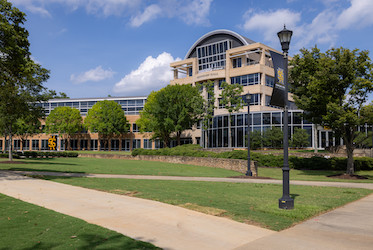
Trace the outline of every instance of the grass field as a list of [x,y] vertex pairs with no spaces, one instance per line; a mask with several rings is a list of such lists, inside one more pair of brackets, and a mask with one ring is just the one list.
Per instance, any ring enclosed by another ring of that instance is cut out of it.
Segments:
[[[141,175],[155,175],[178,176],[222,177],[238,176],[243,174],[237,172],[223,169],[168,163],[145,161],[139,161],[119,159],[74,158],[51,158],[47,159],[30,159],[14,160],[25,164],[0,164],[0,169],[20,170],[49,171],[67,172],[90,173],[118,174]],[[326,177],[330,175],[343,173],[343,171],[329,171],[307,170],[298,170],[292,169],[290,172],[290,180],[296,180],[315,181],[354,182],[373,183],[373,171],[360,171],[355,173],[369,178],[364,180],[346,180],[330,178]],[[259,176],[268,177],[275,179],[282,179],[282,172],[281,168],[273,168],[259,167]],[[6,159],[0,159],[0,161],[6,161]]]
[[[29,159],[15,160],[18,162],[22,162],[25,164],[0,164],[0,169],[21,170],[25,171],[29,170],[44,171],[72,172],[83,173],[93,173],[116,174],[143,175],[155,175],[178,176],[190,176],[213,177],[225,177],[241,175],[243,174],[237,172],[223,169],[196,166],[180,164],[158,162],[117,159],[78,158],[46,158],[44,159]],[[4,159],[0,159],[0,161],[4,161]]]
[[159,249],[149,243],[134,240],[116,232],[94,225],[88,223],[82,220],[65,215],[34,205],[0,194],[0,249]]
[[[373,183],[373,171],[357,171],[355,174],[363,176],[369,179],[355,180],[336,179],[327,177],[327,176],[344,173],[343,171],[333,171],[311,170],[302,170],[290,169],[290,180],[314,181],[342,182],[354,182],[369,183]],[[282,179],[282,168],[275,168],[259,167],[258,171],[260,176],[264,176],[269,177],[275,179]]]
[[295,200],[295,209],[287,211],[278,209],[278,200],[282,194],[282,185],[265,184],[230,183],[177,181],[143,180],[115,179],[80,178],[71,178],[45,177],[45,179],[56,181],[62,183],[120,194],[124,194],[149,199],[180,206],[210,214],[227,217],[238,221],[261,226],[275,230],[282,230],[307,219],[365,196],[373,192],[372,190],[322,187],[298,186],[292,186],[290,191],[291,195]]

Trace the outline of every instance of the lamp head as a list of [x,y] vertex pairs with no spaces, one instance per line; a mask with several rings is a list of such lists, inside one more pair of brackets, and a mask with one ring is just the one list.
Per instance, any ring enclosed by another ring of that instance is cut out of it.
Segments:
[[277,33],[278,36],[282,47],[282,49],[285,53],[286,52],[289,50],[289,46],[293,32],[290,30],[286,29],[286,27],[284,24],[284,29]]

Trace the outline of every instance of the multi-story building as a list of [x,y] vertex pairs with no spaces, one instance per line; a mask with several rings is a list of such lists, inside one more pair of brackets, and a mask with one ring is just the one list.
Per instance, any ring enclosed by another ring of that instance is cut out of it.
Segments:
[[[78,109],[81,115],[84,119],[93,105],[100,101],[107,100],[111,100],[120,104],[125,113],[127,119],[130,125],[130,130],[129,132],[111,139],[106,143],[100,139],[97,133],[91,133],[84,130],[71,137],[70,144],[72,150],[114,150],[129,151],[136,148],[159,148],[161,144],[159,141],[151,141],[151,133],[140,133],[140,132],[135,120],[139,119],[139,113],[143,108],[147,98],[146,96],[142,96],[134,97],[117,97],[65,99],[52,99],[44,103],[40,104],[45,110],[45,115],[48,116],[53,109],[57,107],[66,106]],[[44,133],[30,136],[22,141],[20,137],[14,137],[13,144],[13,150],[49,150],[48,141],[51,135]],[[57,150],[66,150],[66,141],[63,139],[57,136]],[[4,146],[8,148],[7,143],[9,143],[2,138],[0,140],[0,150],[2,150]],[[46,121],[42,121],[43,128]]]
[[[250,97],[250,111],[251,131],[258,130],[262,132],[274,126],[283,127],[283,113],[281,109],[270,105],[270,101],[274,84],[274,69],[269,51],[279,52],[261,43],[255,42],[232,31],[226,30],[215,30],[204,35],[195,42],[186,54],[184,60],[170,63],[175,75],[170,84],[189,84],[193,85],[210,80],[214,83],[215,104],[214,117],[206,138],[206,133],[202,132],[201,125],[184,135],[192,137],[194,143],[199,143],[208,138],[209,143],[204,144],[213,147],[228,147],[228,112],[221,104],[222,81],[231,84],[239,84],[243,86],[242,97],[245,103],[248,93]],[[247,132],[247,104],[240,112],[232,115],[231,128],[232,142],[231,146],[237,148],[245,146],[245,136]],[[289,128],[291,136],[295,128],[305,129],[310,135],[309,147],[313,142],[313,125],[302,118],[302,111],[295,107],[291,94],[289,94],[290,105],[289,116]],[[207,98],[205,89],[201,92]]]

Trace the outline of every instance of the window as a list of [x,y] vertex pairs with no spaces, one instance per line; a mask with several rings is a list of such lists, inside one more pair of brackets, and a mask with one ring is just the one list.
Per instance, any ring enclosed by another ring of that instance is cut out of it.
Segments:
[[231,42],[228,40],[224,40],[226,41],[222,41],[201,46],[197,47],[197,54],[199,66],[199,70],[202,71],[212,70],[217,69],[223,69],[225,65],[225,51],[231,48]]
[[265,85],[273,88],[274,86],[275,78],[267,75],[265,77]]
[[124,139],[126,140],[122,140],[122,146],[121,150],[124,151],[130,151],[130,144],[131,140],[129,139]]
[[48,140],[43,140],[45,139],[41,140],[41,150],[48,150],[49,149],[48,144]]
[[164,148],[164,142],[158,139],[156,140],[155,141],[155,149],[157,149]]
[[93,150],[97,150],[98,148],[98,140],[96,139],[92,139],[94,140],[90,140],[90,146],[91,148],[89,149]]
[[225,83],[225,79],[220,79],[218,82],[218,84],[219,90],[223,89],[222,84],[224,81]]
[[84,139],[80,140],[80,150],[88,150],[88,141],[89,140]]
[[132,132],[139,132],[139,129],[137,124],[135,123],[133,123],[132,126]]
[[14,150],[20,150],[20,140],[14,140]]
[[22,150],[29,150],[30,148],[30,140],[24,140],[22,143]]
[[119,139],[112,139],[111,142],[111,150],[116,151],[120,150],[119,149]]
[[[261,94],[250,94],[250,105],[260,105],[261,103]],[[241,95],[242,101],[243,99],[244,106],[247,106],[248,101],[247,100],[247,95],[243,95],[242,97]]]
[[193,75],[193,71],[192,67],[189,67],[188,70],[188,76],[192,76]]
[[141,140],[139,139],[133,139],[132,149],[141,148]]
[[237,68],[242,66],[242,62],[241,58],[235,58],[232,60],[232,64],[233,68]]
[[254,85],[260,84],[260,73],[256,73],[252,74],[246,75],[241,76],[231,77],[231,84],[239,84],[243,86]]
[[144,147],[143,145],[144,149],[152,149],[152,141],[149,139],[144,139],[143,141]]
[[220,109],[225,108],[225,105],[221,102],[223,102],[223,99],[222,98],[218,98],[219,108]]

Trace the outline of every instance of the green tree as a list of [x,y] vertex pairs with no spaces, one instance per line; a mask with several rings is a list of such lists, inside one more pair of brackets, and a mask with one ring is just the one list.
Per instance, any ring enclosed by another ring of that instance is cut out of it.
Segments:
[[37,134],[41,132],[41,123],[39,119],[38,115],[28,114],[28,115],[21,118],[17,120],[15,128],[15,135],[16,135],[21,139],[22,145],[25,145],[27,138],[33,135]]
[[88,114],[84,121],[84,126],[92,132],[97,132],[99,136],[100,140],[103,139],[105,144],[105,148],[107,147],[107,143],[109,139],[115,135],[119,135],[128,132],[129,128],[129,124],[125,116],[125,114],[120,105],[114,101],[105,100],[96,103],[88,112]]
[[202,129],[205,136],[203,141],[204,147],[209,147],[209,132],[208,130],[211,126],[215,108],[216,108],[215,103],[216,98],[215,97],[214,86],[214,82],[210,80],[207,81],[202,83],[195,84],[199,87],[199,88],[204,89],[206,95],[203,99],[203,110]]
[[[255,130],[250,134],[250,146],[252,150],[254,150],[262,147],[263,145],[263,137],[261,131]],[[245,137],[247,142],[247,134]]]
[[293,57],[290,70],[292,91],[295,95],[294,99],[298,107],[306,111],[305,116],[314,123],[329,127],[334,131],[336,135],[342,137],[346,146],[347,158],[347,165],[346,174],[354,174],[353,153],[356,143],[356,139],[359,134],[358,127],[366,122],[359,114],[368,98],[368,94],[372,92],[373,88],[372,77],[372,64],[367,51],[351,50],[344,48],[334,48],[322,53],[315,47],[310,51],[302,49],[301,54]]
[[277,148],[282,147],[283,139],[283,133],[280,127],[271,127],[271,128],[264,131],[263,136],[263,142],[264,146],[268,147]]
[[292,147],[301,148],[305,147],[309,145],[309,138],[310,136],[305,129],[295,128],[291,139],[291,143]]
[[228,133],[228,147],[231,147],[231,116],[232,112],[237,112],[241,109],[243,108],[243,101],[241,95],[243,89],[242,85],[236,84],[229,84],[225,82],[222,82],[222,87],[223,89],[220,96],[221,100],[220,104],[227,110],[229,114]]
[[28,35],[28,31],[23,27],[25,20],[25,14],[14,7],[7,0],[0,0],[0,101],[0,129],[5,135],[9,137],[9,160],[12,160],[12,138],[16,130],[16,124],[18,119],[23,118],[30,114],[42,116],[42,108],[36,105],[42,101],[45,101],[45,94],[46,88],[42,85],[49,77],[49,71],[34,62],[30,57]]
[[143,110],[140,114],[140,119],[136,122],[139,126],[141,131],[153,131],[153,139],[157,138],[161,139],[167,148],[170,144],[172,133],[176,134],[176,138],[179,146],[182,132],[190,128],[198,122],[200,121],[203,113],[203,100],[199,92],[198,88],[190,85],[169,85],[156,92],[152,92],[149,96]]
[[71,151],[70,142],[71,136],[81,131],[82,129],[82,118],[79,110],[74,108],[68,107],[58,107],[53,109],[47,118],[46,121],[45,131],[49,134],[56,133],[60,136],[61,139],[66,139],[68,143],[67,144],[67,148]]

